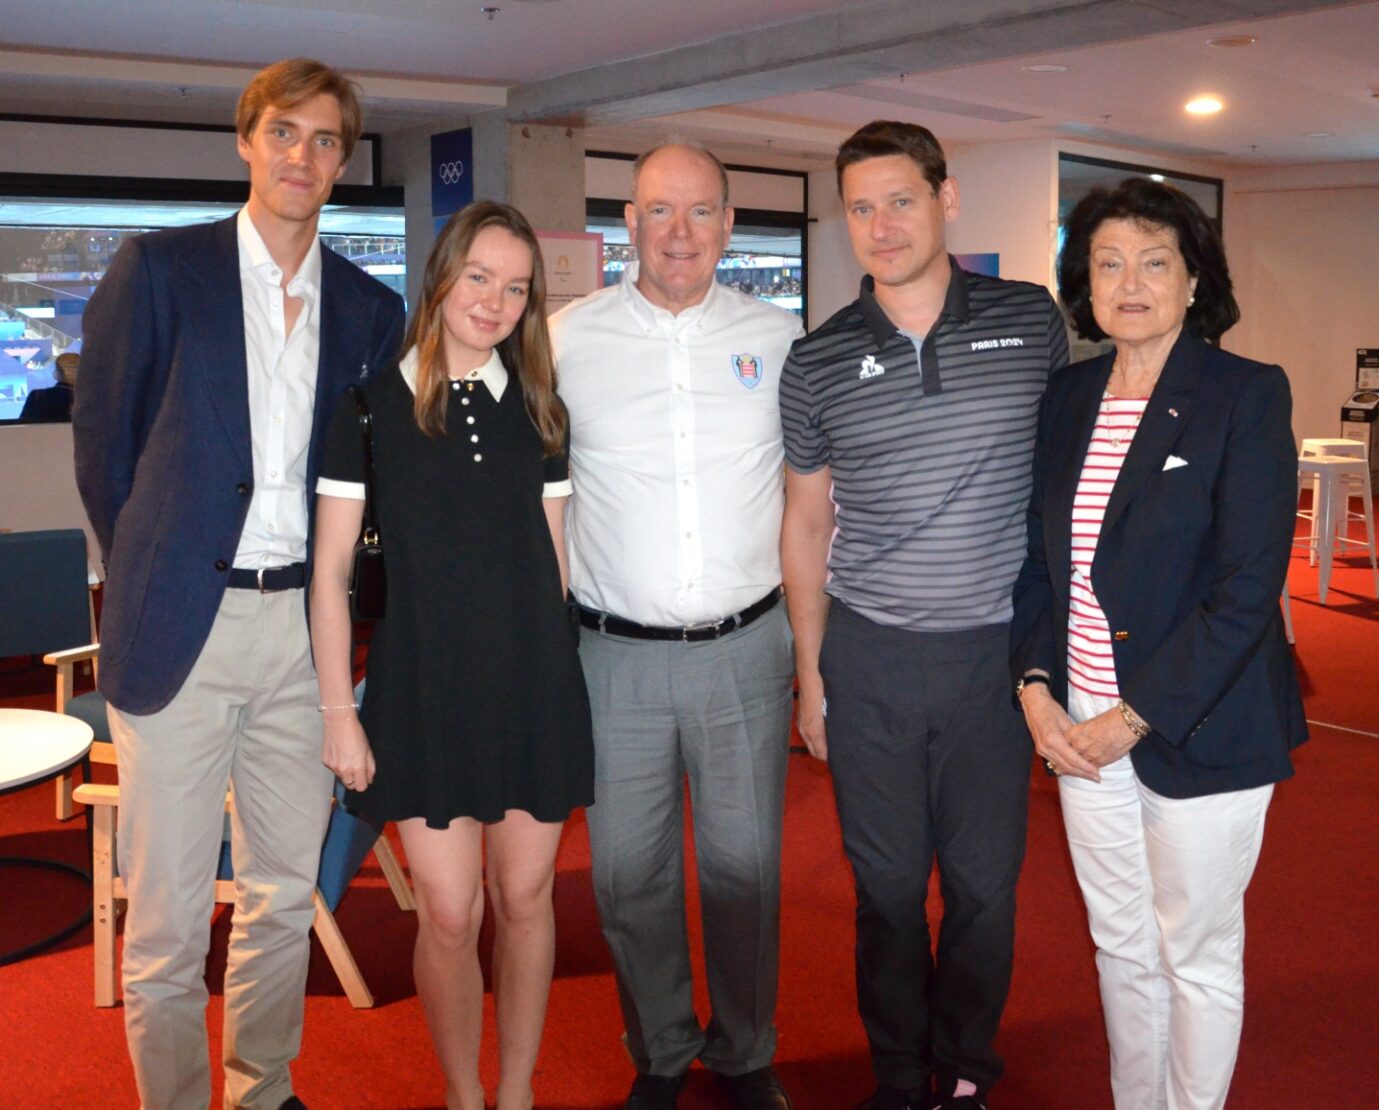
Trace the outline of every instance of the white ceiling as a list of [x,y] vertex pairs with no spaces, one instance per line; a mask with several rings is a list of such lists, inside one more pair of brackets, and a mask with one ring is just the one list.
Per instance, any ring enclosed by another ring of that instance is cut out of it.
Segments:
[[[452,126],[457,114],[499,107],[538,82],[626,73],[657,94],[653,75],[665,54],[665,100],[685,90],[682,67],[754,63],[802,27],[838,46],[838,67],[817,66],[818,83],[838,85],[837,74],[852,66],[847,87],[760,97],[772,88],[808,87],[765,66],[754,99],[698,98],[719,105],[650,119],[589,126],[587,145],[626,149],[671,129],[701,136],[741,157],[754,150],[804,162],[821,160],[854,126],[880,115],[915,120],[955,143],[1054,135],[1237,164],[1379,159],[1379,8],[1379,2],[1340,4],[1303,0],[963,0],[970,11],[999,14],[966,29],[950,57],[996,59],[945,65],[947,42],[913,30],[933,11],[960,12],[961,5],[923,0],[487,0],[500,11],[489,21],[473,0],[0,0],[0,111],[226,123],[246,72],[277,57],[308,53],[340,66],[364,81],[370,129],[389,133],[414,124]],[[1050,51],[1031,31],[1034,10],[1066,19],[1103,44]],[[929,45],[922,73],[887,70],[894,42]],[[1205,90],[1220,94],[1228,108],[1211,119],[1191,120],[1180,108],[1189,95]],[[1255,34],[1257,45],[1236,51],[1207,47],[1206,38],[1232,33]],[[845,49],[871,16],[881,30],[851,58]],[[1022,66],[1039,62],[1065,64],[1062,74],[1030,74]],[[1196,27],[1228,13],[1236,22]],[[1145,28],[1188,28],[1145,37]],[[1269,19],[1269,12],[1310,9]]]

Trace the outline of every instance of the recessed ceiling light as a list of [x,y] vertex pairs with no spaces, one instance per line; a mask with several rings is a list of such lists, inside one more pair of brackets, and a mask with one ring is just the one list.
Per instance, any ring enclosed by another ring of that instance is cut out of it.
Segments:
[[1210,115],[1222,110],[1223,104],[1217,97],[1209,95],[1201,95],[1186,103],[1184,107],[1188,113],[1196,115]]
[[1321,138],[1334,137],[1335,133],[1331,131],[1315,131],[1307,133],[1305,137],[1312,138]]
[[1046,63],[1026,65],[1022,68],[1027,72],[1036,73],[1060,73],[1068,71],[1069,67],[1064,64]]
[[1251,46],[1256,44],[1258,40],[1256,36],[1244,34],[1217,37],[1207,40],[1207,45],[1214,47],[1227,48],[1238,48]]

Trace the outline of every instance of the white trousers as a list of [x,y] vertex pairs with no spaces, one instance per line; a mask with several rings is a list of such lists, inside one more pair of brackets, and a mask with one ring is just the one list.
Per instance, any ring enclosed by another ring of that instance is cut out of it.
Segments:
[[[1059,781],[1063,821],[1097,952],[1100,991],[1110,1047],[1112,1088],[1116,1110],[1216,1110],[1225,1104],[1238,1051],[1243,1012],[1244,894],[1258,860],[1272,785],[1187,799],[1165,799],[1138,781],[1128,755],[1102,769],[1100,784],[1063,775]],[[1077,722],[1115,706],[1115,700],[1071,691],[1068,712]]]
[[183,686],[166,708],[150,715],[108,712],[119,765],[118,861],[129,891],[122,966],[127,1038],[143,1110],[204,1110],[211,1102],[204,977],[227,783],[232,784],[235,800],[232,840],[236,898],[224,984],[224,1106],[275,1110],[293,1094],[289,1067],[300,1045],[315,883],[330,806],[331,775],[321,762],[322,728],[301,590],[267,594],[228,588],[205,646]]

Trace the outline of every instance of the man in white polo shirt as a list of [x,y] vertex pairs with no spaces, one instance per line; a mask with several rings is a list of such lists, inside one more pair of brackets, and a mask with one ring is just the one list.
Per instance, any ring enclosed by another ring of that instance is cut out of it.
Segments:
[[[714,275],[732,226],[726,171],[714,156],[694,145],[666,144],[639,157],[626,219],[640,261],[623,282],[565,308],[551,320],[563,398],[570,412],[573,493],[567,530],[572,586],[584,628],[580,650],[593,708],[596,755],[595,804],[588,812],[596,896],[617,975],[629,1052],[638,1071],[626,1110],[674,1107],[686,1071],[696,1057],[721,1077],[738,1108],[785,1110],[791,1105],[772,1070],[778,949],[780,839],[793,677],[790,633],[780,597],[779,531],[783,505],[783,452],[777,400],[780,367],[802,325],[792,314],[717,284]],[[686,773],[691,787],[711,1018],[703,1027],[694,1013],[684,894],[682,798]]]

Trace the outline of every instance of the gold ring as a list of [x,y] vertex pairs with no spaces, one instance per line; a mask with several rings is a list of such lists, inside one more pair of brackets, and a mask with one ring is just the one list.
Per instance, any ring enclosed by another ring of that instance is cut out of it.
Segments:
[[1046,759],[1045,762],[1047,769],[1056,776],[1059,774],[1052,761]]

